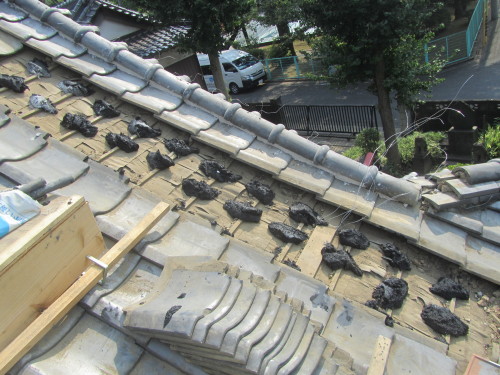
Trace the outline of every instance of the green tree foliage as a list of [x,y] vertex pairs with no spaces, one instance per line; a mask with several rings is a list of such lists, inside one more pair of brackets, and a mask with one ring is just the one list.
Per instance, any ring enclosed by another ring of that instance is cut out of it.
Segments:
[[206,53],[209,57],[216,87],[227,96],[227,92],[220,67],[218,53],[226,47],[230,39],[245,22],[255,4],[255,0],[171,0],[167,2],[160,0],[134,0],[136,6],[166,24],[170,24],[181,21],[188,21],[191,27],[186,35],[179,36],[178,41],[180,46],[187,50]]
[[500,118],[496,118],[493,125],[488,126],[488,127],[482,136],[482,142],[487,151],[488,155],[492,159],[500,157]]
[[424,45],[433,36],[428,23],[437,8],[436,2],[428,0],[304,0],[302,7],[304,18],[310,26],[315,26],[317,31],[313,44],[314,53],[328,65],[334,67],[334,73],[326,78],[334,85],[342,87],[350,83],[369,82],[369,89],[378,97],[378,107],[383,127],[389,162],[397,167],[402,163],[397,144],[391,106],[391,93],[394,93],[399,103],[407,105],[412,102],[417,94],[423,90],[427,90],[438,81],[435,76],[442,66],[442,61],[425,63],[423,55]]
[[257,20],[262,23],[268,25],[276,25],[280,39],[276,41],[276,44],[287,50],[279,56],[280,58],[289,54],[293,56],[296,55],[295,49],[293,43],[294,37],[288,25],[290,22],[299,21],[301,17],[300,13],[299,0],[258,0],[258,13]]

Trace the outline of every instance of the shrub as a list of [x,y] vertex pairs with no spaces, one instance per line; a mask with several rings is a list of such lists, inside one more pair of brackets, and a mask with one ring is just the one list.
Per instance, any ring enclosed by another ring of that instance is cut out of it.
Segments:
[[356,146],[352,146],[354,147],[351,147],[344,152],[343,151],[343,155],[349,158],[354,160],[358,160],[365,154],[362,149],[363,148]]
[[445,138],[445,134],[442,132],[428,132],[424,133],[416,131],[404,137],[398,139],[398,146],[401,156],[401,161],[403,165],[408,165],[412,162],[415,150],[415,140],[418,136],[424,138],[427,144],[428,150],[429,155],[434,158],[438,158],[444,156],[444,153],[440,146],[440,141]]
[[267,54],[268,58],[279,58],[289,56],[290,52],[287,46],[283,43],[275,42],[277,43],[272,44],[270,48],[267,50]]
[[373,152],[379,147],[381,142],[380,139],[380,134],[376,128],[367,128],[362,131],[356,136],[355,141],[355,146],[360,147],[364,154],[369,152]]
[[500,157],[500,119],[496,119],[494,124],[488,127],[486,131],[483,135],[483,144],[486,149],[488,156],[492,159]]

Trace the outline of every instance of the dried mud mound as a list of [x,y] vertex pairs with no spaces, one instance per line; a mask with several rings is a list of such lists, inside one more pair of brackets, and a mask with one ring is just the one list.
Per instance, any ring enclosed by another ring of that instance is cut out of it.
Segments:
[[232,218],[241,219],[239,220],[250,222],[259,222],[263,211],[250,205],[249,203],[245,202],[241,202],[233,200],[228,200],[223,204],[223,209],[227,211]]
[[269,185],[260,182],[256,180],[253,180],[248,183],[244,185],[248,193],[258,199],[262,203],[266,205],[271,205],[275,197],[275,193],[271,189]]
[[364,275],[362,271],[357,264],[350,254],[343,250],[336,250],[333,245],[328,243],[322,248],[321,252],[323,261],[327,266],[333,270],[343,269],[352,271],[355,275],[360,276]]
[[437,295],[447,300],[451,300],[453,298],[464,300],[469,300],[469,292],[460,284],[449,278],[445,277],[439,278],[437,283],[432,285],[429,289],[432,293]]
[[235,182],[241,180],[242,176],[233,173],[229,171],[223,166],[215,161],[209,160],[205,160],[200,163],[199,167],[202,172],[208,177],[214,178],[217,182]]
[[287,243],[291,243],[298,244],[302,242],[308,238],[307,234],[293,227],[283,223],[277,222],[273,222],[268,225],[269,231],[276,237],[282,241]]
[[75,114],[68,113],[64,115],[63,119],[60,124],[64,127],[70,130],[75,130],[82,134],[83,136],[88,137],[93,137],[98,133],[98,128],[90,123],[84,116]]
[[391,243],[387,243],[380,246],[384,256],[383,257],[392,267],[407,271],[411,270],[411,264],[410,260],[407,255],[401,252],[397,246]]
[[182,188],[185,194],[189,196],[193,196],[203,200],[212,200],[216,198],[220,193],[220,191],[209,186],[206,182],[188,178],[182,181]]
[[110,132],[105,137],[106,141],[111,148],[117,147],[124,151],[128,153],[133,152],[138,150],[139,145],[126,135],[122,134],[118,134]]
[[328,224],[320,215],[309,206],[303,203],[298,202],[289,207],[289,216],[294,220],[298,222],[313,226],[319,225],[322,226],[327,226]]
[[44,97],[44,96],[37,94],[32,94],[30,97],[29,101],[29,105],[34,108],[38,109],[42,109],[42,110],[51,114],[56,114],[59,112],[58,111],[50,100],[50,99]]
[[154,138],[160,136],[162,132],[160,129],[155,129],[150,126],[140,119],[140,117],[137,117],[131,121],[128,125],[128,131],[132,134],[136,135],[141,138]]
[[7,75],[8,74],[0,74],[0,87],[4,87],[8,88],[17,93],[24,93],[25,89],[26,90],[30,88],[26,85],[23,77]]
[[372,297],[376,302],[379,307],[386,309],[393,309],[400,308],[402,305],[404,300],[408,293],[408,285],[406,281],[402,279],[396,278],[390,278],[385,280],[379,285],[375,288]]
[[469,329],[468,325],[464,323],[454,314],[449,309],[436,305],[430,304],[425,306],[421,313],[421,317],[425,323],[437,332],[441,334],[448,334],[452,336],[462,336],[467,334]]
[[174,165],[175,165],[174,161],[168,156],[163,154],[158,150],[155,152],[149,152],[146,158],[148,164],[151,169],[156,169],[163,170],[169,168]]
[[62,91],[67,94],[71,94],[74,96],[80,97],[85,97],[90,95],[94,93],[94,89],[93,91],[90,87],[77,82],[69,80],[65,80],[58,83],[57,86]]
[[195,153],[199,153],[199,149],[195,147],[189,146],[184,140],[180,140],[176,138],[168,139],[164,138],[163,141],[164,144],[169,151],[174,153],[179,156],[186,156]]
[[29,74],[35,75],[39,78],[43,77],[47,77],[47,78],[51,77],[51,74],[49,70],[48,66],[46,62],[40,59],[35,57],[35,58],[27,63],[27,70]]
[[344,229],[339,232],[339,240],[342,245],[349,246],[355,248],[363,250],[368,248],[370,243],[366,236],[358,230],[350,229]]
[[112,118],[116,117],[120,115],[120,112],[113,107],[112,105],[107,102],[103,100],[96,100],[93,106],[94,113],[98,116],[101,116],[107,118]]

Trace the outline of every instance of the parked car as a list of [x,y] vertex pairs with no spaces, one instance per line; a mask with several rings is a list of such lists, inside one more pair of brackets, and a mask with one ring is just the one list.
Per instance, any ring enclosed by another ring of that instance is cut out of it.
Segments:
[[[219,54],[224,79],[226,86],[232,94],[238,94],[241,90],[257,86],[265,81],[267,77],[263,64],[258,59],[244,51],[234,49],[223,51]],[[211,69],[208,55],[204,54],[197,54],[198,60],[200,64],[208,90],[212,92],[216,90],[213,75]]]

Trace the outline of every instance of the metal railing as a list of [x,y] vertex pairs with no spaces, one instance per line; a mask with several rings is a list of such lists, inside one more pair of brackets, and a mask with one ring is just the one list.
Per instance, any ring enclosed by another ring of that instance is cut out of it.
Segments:
[[287,129],[294,130],[307,135],[316,134],[336,134],[334,133],[354,135],[360,133],[363,129],[373,127],[377,128],[378,126],[375,106],[365,105],[358,106],[354,105],[327,106],[317,105],[283,105],[278,112],[280,122],[284,124]]
[[426,45],[424,59],[427,62],[437,57],[443,58],[446,62],[445,66],[451,64],[468,59],[472,56],[473,47],[479,33],[483,21],[485,8],[487,4],[487,0],[478,0],[471,17],[466,31],[456,33],[437,39],[431,41]]

